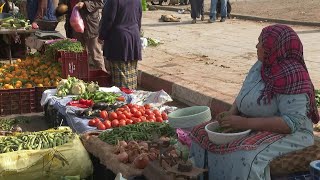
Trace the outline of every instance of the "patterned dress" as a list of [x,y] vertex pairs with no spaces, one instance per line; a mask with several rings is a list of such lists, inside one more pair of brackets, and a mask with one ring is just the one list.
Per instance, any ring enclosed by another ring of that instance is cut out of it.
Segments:
[[241,150],[230,153],[220,154],[213,153],[204,149],[198,144],[194,142],[192,144],[190,155],[197,167],[206,168],[209,170],[208,179],[213,180],[258,180],[271,179],[270,174],[269,163],[275,158],[284,154],[301,149],[314,144],[314,137],[313,133],[312,122],[307,116],[309,100],[307,94],[286,95],[282,94],[278,94],[272,99],[270,104],[264,104],[258,105],[257,100],[260,95],[261,90],[264,88],[264,83],[261,78],[260,72],[262,64],[260,61],[257,61],[250,70],[244,82],[241,90],[236,99],[237,106],[240,112],[250,117],[266,117],[279,116],[283,118],[290,128],[292,133],[274,142],[261,144],[257,149],[248,151],[244,150]]

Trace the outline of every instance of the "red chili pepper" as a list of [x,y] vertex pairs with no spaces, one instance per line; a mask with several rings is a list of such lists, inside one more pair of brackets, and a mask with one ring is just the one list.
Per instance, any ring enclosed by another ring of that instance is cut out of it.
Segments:
[[86,103],[86,105],[90,107],[93,106],[94,102],[93,104],[93,100],[87,100]]
[[87,100],[83,99],[80,99],[79,102],[81,104],[86,104]]
[[134,91],[130,89],[125,87],[121,87],[120,90],[125,93],[128,94],[134,93],[132,92]]
[[79,104],[79,101],[71,101],[66,104],[68,105]]

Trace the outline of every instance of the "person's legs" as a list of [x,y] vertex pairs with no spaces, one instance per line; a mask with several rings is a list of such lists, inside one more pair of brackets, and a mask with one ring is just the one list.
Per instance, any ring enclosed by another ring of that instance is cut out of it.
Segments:
[[217,0],[211,0],[211,3],[210,16],[209,22],[213,23],[215,21],[216,17],[216,12]]
[[94,63],[96,67],[96,68],[100,69],[104,71],[106,71],[104,60],[103,54],[102,51],[102,46],[98,41],[98,37],[94,37],[94,38],[87,39],[87,47],[88,55],[90,58]]
[[204,0],[199,0],[200,13],[201,17],[201,21],[204,21]]
[[221,0],[221,22],[224,22],[227,16],[227,0]]
[[131,89],[137,89],[137,65],[138,61],[136,60],[126,62],[121,60],[119,61],[109,61],[113,85],[119,87],[125,87]]
[[198,13],[197,8],[198,10],[197,3],[198,0],[190,0],[191,8],[191,18],[193,19],[192,22],[193,23],[197,22],[196,21],[196,20]]

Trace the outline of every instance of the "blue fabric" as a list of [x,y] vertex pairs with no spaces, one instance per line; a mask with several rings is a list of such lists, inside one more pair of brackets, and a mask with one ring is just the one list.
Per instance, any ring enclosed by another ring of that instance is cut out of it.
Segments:
[[[31,23],[35,20],[38,8],[39,1],[37,0],[27,0],[27,5],[28,19],[29,19]],[[53,0],[48,0],[48,5],[45,16],[42,18],[45,20],[49,20],[53,21],[57,20],[55,14],[55,9],[53,4]]]
[[[211,0],[210,18],[210,19],[215,20],[216,18],[216,12],[217,14],[216,9],[218,0]],[[221,0],[221,17],[227,17],[227,0]]]
[[36,16],[37,11],[38,7],[38,0],[27,0],[27,10],[28,18],[32,24],[32,22],[33,22]]
[[53,2],[53,0],[48,0],[48,5],[46,13],[44,17],[43,18],[44,20],[48,20],[53,21],[57,20],[55,14],[55,10]]

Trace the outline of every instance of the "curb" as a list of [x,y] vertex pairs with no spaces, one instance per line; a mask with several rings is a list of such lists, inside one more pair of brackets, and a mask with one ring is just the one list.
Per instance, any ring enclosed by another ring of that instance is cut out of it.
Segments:
[[[275,23],[288,24],[294,25],[311,26],[320,26],[320,22],[306,22],[290,20],[281,19],[265,18],[266,17],[252,16],[239,14],[235,14],[231,13],[231,17],[245,20],[258,21],[271,22]],[[154,7],[155,7],[159,10],[173,11],[178,12],[176,11],[180,10],[184,8],[172,7],[155,5]],[[209,16],[209,12],[205,12],[204,14]]]
[[[139,70],[138,73],[138,82],[139,86],[143,88],[148,90],[155,91],[163,90],[167,92],[172,98],[177,100],[190,106],[200,105],[204,106],[208,106],[211,110],[212,118],[216,115],[221,112],[229,110],[232,105],[226,101],[220,99],[224,98],[218,98],[207,95],[200,90],[198,91],[195,90],[174,82],[175,81],[165,79],[152,74],[147,71]],[[144,65],[139,65],[142,66]]]

